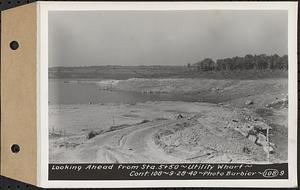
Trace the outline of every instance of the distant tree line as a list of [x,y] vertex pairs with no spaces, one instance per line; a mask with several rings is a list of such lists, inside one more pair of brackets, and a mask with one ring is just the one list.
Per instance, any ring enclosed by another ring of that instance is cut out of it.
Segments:
[[201,71],[222,71],[243,70],[247,70],[254,69],[258,70],[267,69],[274,69],[287,70],[288,68],[288,55],[280,56],[276,54],[268,56],[266,54],[262,54],[260,55],[247,55],[243,57],[235,57],[222,59],[218,59],[216,62],[213,60],[209,58],[207,58],[199,62],[192,64],[189,63],[187,66],[190,69]]

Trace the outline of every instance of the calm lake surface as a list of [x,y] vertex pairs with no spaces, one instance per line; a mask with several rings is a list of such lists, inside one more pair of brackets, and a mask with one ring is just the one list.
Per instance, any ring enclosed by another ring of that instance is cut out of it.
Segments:
[[189,95],[167,94],[147,94],[138,92],[122,91],[110,91],[100,90],[99,86],[92,82],[97,82],[91,80],[88,82],[81,83],[71,82],[67,82],[67,80],[59,79],[49,79],[49,104],[87,104],[91,102],[95,104],[98,103],[119,103],[132,104],[140,102],[155,101],[179,101],[194,102],[199,101],[198,97],[194,95],[193,96]]

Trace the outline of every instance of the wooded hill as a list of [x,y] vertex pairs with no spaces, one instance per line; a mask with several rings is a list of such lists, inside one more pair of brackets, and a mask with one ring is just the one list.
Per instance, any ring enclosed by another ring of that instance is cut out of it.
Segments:
[[203,60],[197,63],[179,66],[158,65],[138,66],[103,65],[99,66],[62,67],[55,67],[49,68],[49,78],[58,79],[64,78],[101,79],[118,79],[120,80],[132,78],[201,78],[224,79],[247,79],[270,78],[287,78],[288,58],[286,55],[281,57],[277,55],[265,56],[267,55],[247,55],[244,57],[236,57],[216,60],[216,62],[209,58]]
[[287,70],[288,68],[288,56],[286,55],[282,56],[282,57],[276,54],[268,56],[266,54],[262,54],[260,55],[247,55],[244,57],[235,57],[222,59],[218,59],[216,62],[213,60],[209,58],[207,58],[199,62],[192,64],[188,64],[188,68],[193,69],[204,71],[230,71],[235,70],[266,69],[276,69]]

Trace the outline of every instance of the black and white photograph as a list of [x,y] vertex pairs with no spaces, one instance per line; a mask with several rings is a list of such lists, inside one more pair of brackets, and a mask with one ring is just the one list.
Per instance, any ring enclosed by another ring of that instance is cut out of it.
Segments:
[[188,162],[231,163],[278,163],[287,161],[288,139],[288,82],[287,11],[133,11],[55,12],[49,13],[49,117],[50,163],[77,163],[84,162],[107,163],[180,163]]
[[286,1],[224,1],[220,2],[186,1],[113,1],[28,1],[21,3],[2,3],[6,7],[1,13],[1,165],[0,175],[4,177],[4,188],[35,187],[49,189],[136,188],[298,188],[298,182],[298,72],[298,2]]
[[[138,8],[125,10],[121,5],[111,9],[84,8],[76,10],[76,2],[71,9],[65,10],[61,7],[53,10],[50,6],[47,16],[47,44],[47,60],[48,102],[47,155],[51,180],[98,180],[97,176],[102,174],[103,179],[149,179],[154,176],[158,179],[181,178],[208,179],[235,179],[240,177],[244,179],[279,179],[287,179],[292,157],[290,150],[296,150],[291,146],[294,136],[290,132],[296,133],[296,126],[292,125],[291,97],[295,97],[291,92],[291,76],[291,68],[296,68],[296,49],[291,49],[291,18],[290,9],[285,9],[267,7],[254,9],[245,7],[230,9],[229,4],[219,7],[213,4],[206,9],[198,3],[198,8],[184,9],[159,7],[159,2],[149,7],[137,4]],[[94,169],[99,169],[93,178],[76,173],[82,170],[89,172]],[[112,168],[115,173],[101,174],[103,167]],[[186,167],[188,172],[174,173],[177,166],[182,169]],[[217,174],[219,169],[229,169],[231,173]],[[128,176],[122,173],[129,169]],[[261,169],[255,172],[255,166]],[[119,174],[116,178],[110,177]]]

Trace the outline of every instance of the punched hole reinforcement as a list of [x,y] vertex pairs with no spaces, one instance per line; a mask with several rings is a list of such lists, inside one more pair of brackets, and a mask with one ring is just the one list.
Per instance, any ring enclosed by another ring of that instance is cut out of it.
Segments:
[[10,48],[13,50],[15,50],[19,48],[19,43],[17,41],[14,41],[10,42]]
[[20,146],[17,144],[13,144],[11,147],[11,151],[14,153],[18,153],[20,150]]

